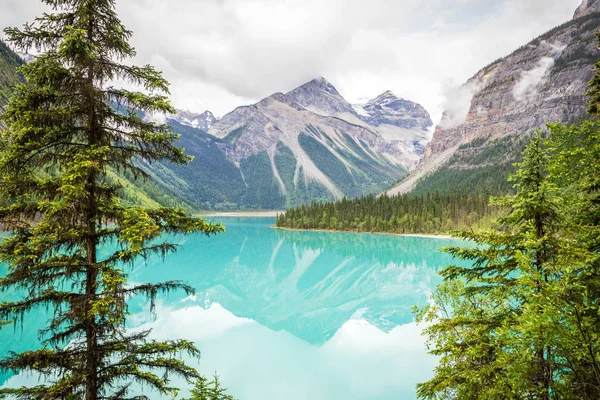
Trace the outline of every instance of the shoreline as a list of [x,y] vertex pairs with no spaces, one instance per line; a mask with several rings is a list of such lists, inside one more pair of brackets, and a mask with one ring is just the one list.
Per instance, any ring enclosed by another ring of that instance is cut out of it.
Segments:
[[249,217],[274,218],[281,214],[285,213],[285,211],[243,211],[221,212],[211,212],[203,214],[202,213],[194,214],[194,216],[199,217]]
[[365,232],[348,230],[348,231],[333,230],[323,229],[311,229],[289,228],[283,227],[271,226],[272,229],[288,231],[298,231],[315,232],[338,233],[352,233],[356,234],[377,235],[385,235],[405,237],[416,237],[438,239],[457,239],[451,235],[431,234],[404,234],[381,232]]

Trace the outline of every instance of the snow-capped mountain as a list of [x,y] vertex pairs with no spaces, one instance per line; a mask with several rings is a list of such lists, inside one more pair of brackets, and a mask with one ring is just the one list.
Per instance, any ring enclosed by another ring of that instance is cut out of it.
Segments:
[[207,133],[220,142],[219,147],[228,159],[239,168],[247,193],[241,196],[242,207],[250,208],[287,207],[315,200],[330,200],[376,193],[402,177],[416,164],[423,153],[431,121],[428,113],[420,105],[397,98],[389,91],[364,105],[360,114],[326,79],[319,77],[287,93],[276,93],[253,105],[239,107],[214,123]]
[[168,117],[182,124],[207,132],[218,119],[208,110],[200,114],[195,113],[188,111],[179,110],[175,115]]
[[[212,127],[209,133],[230,143],[225,151],[229,159],[241,165],[249,161],[262,164],[265,180],[274,183],[276,191],[287,199],[298,198],[301,202],[319,199],[334,199],[346,196],[351,197],[373,192],[378,188],[404,176],[407,166],[405,162],[411,156],[389,146],[387,142],[379,135],[364,127],[352,124],[342,119],[318,114],[301,106],[288,95],[277,93],[252,106],[241,107],[226,115]],[[309,187],[313,187],[318,197],[304,196]]]
[[308,110],[324,116],[335,116],[360,125],[366,124],[372,127],[379,127],[387,125],[413,130],[421,130],[425,131],[432,127],[433,123],[428,112],[419,104],[397,97],[389,90],[363,104],[351,104],[345,100],[332,84],[323,77],[319,77],[289,92],[287,96]]
[[239,107],[217,120],[209,111],[202,114],[181,111],[167,120],[175,132],[181,135],[181,145],[194,159],[186,168],[170,165],[152,166],[152,174],[156,180],[187,203],[205,209],[282,209],[313,201],[327,201],[378,193],[403,177],[417,164],[424,151],[431,120],[428,114],[420,105],[398,98],[389,91],[359,107],[360,114],[325,78],[319,77],[287,93],[276,93],[252,105]]
[[353,107],[356,112],[363,121],[373,126],[378,127],[385,125],[389,125],[409,129],[417,129],[426,130],[432,127],[433,123],[428,112],[422,106],[418,104],[398,97],[390,91],[386,91],[375,98],[370,100],[365,104],[354,104]]

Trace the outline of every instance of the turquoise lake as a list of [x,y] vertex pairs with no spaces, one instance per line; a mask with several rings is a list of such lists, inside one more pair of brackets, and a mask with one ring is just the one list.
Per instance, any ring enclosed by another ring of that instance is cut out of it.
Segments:
[[[185,338],[195,341],[203,353],[198,370],[210,375],[217,371],[229,392],[239,400],[360,400],[415,399],[415,383],[429,379],[436,362],[426,351],[420,327],[413,322],[412,306],[428,304],[430,293],[440,281],[436,271],[456,261],[437,249],[464,243],[457,240],[384,235],[274,230],[272,218],[220,218],[228,232],[211,238],[195,235],[176,239],[183,246],[164,261],[158,258],[139,262],[130,273],[130,280],[139,283],[181,279],[197,289],[194,297],[173,294],[158,301],[156,319],[149,314],[146,304],[137,299],[131,300],[129,326],[133,329],[153,329],[152,337],[159,339]],[[40,311],[22,330],[4,329],[0,332],[0,354],[36,347],[39,343],[37,331],[44,319],[44,312]],[[31,376],[12,376],[0,374],[0,383],[11,386],[38,384],[38,378]],[[144,393],[153,399],[160,399],[155,393]]]

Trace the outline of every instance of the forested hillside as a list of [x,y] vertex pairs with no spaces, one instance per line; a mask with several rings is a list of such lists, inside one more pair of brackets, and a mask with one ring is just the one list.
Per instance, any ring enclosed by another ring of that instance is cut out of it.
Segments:
[[446,193],[488,193],[494,195],[500,195],[510,193],[513,189],[512,184],[508,180],[509,175],[516,171],[514,164],[521,160],[521,154],[531,139],[531,135],[527,134],[521,136],[511,135],[490,141],[483,139],[476,139],[460,146],[445,164],[431,174],[425,176],[418,181],[410,194],[423,194],[435,192]]
[[[161,168],[161,163],[156,163],[151,166],[138,160],[138,166],[147,167],[151,179],[144,179],[140,176],[136,177],[131,173],[121,173],[115,170],[108,173],[108,178],[122,185],[123,201],[126,205],[137,205],[150,207],[169,206],[183,207],[189,210],[196,210],[198,207],[181,194],[180,188],[176,186],[176,177],[172,176],[170,180],[159,179],[159,174],[153,174],[152,171]],[[17,71],[17,68],[25,63],[22,58],[9,48],[7,44],[0,40],[0,113],[8,102],[13,90],[14,85],[25,81]]]
[[371,232],[402,234],[438,234],[460,229],[481,228],[490,226],[492,217],[498,214],[499,208],[489,204],[489,193],[483,192],[474,194],[466,193],[442,193],[436,192],[422,195],[403,195],[391,197],[385,196],[369,196],[358,199],[345,199],[332,203],[314,203],[289,210],[284,214],[279,215],[276,222],[277,227],[295,229],[318,229],[362,232],[373,233]]
[[4,108],[12,92],[12,86],[22,80],[22,77],[17,73],[16,69],[23,64],[23,60],[7,46],[7,44],[0,40],[0,112]]

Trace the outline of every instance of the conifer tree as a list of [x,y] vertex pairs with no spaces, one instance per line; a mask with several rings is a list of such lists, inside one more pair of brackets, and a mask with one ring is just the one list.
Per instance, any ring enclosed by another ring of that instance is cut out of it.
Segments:
[[432,323],[425,330],[433,353],[442,357],[433,379],[417,386],[419,398],[431,399],[446,398],[525,398],[550,399],[557,386],[554,380],[557,361],[551,347],[554,318],[547,312],[554,307],[548,300],[551,283],[556,280],[557,238],[558,215],[551,185],[548,181],[548,161],[542,138],[537,136],[525,151],[517,172],[512,179],[516,181],[517,194],[500,199],[495,202],[510,209],[509,214],[500,221],[511,228],[511,232],[461,233],[458,237],[476,242],[477,248],[448,248],[448,252],[457,258],[471,261],[473,266],[465,267],[451,266],[440,272],[445,282],[434,297],[435,305],[423,309],[418,315],[418,321]]
[[[177,246],[163,240],[162,234],[218,233],[223,227],[189,217],[181,210],[165,208],[154,209],[126,208],[120,204],[121,188],[107,177],[109,171],[131,172],[141,179],[146,174],[133,163],[136,158],[150,163],[161,159],[184,165],[189,159],[174,143],[177,138],[167,126],[144,121],[140,113],[170,113],[174,111],[168,100],[168,82],[151,66],[132,66],[123,62],[136,54],[128,42],[132,34],[120,21],[115,11],[115,0],[41,0],[54,10],[19,29],[5,29],[8,39],[20,50],[38,49],[39,54],[33,62],[19,68],[27,82],[17,86],[4,115],[7,130],[3,132],[0,191],[3,207],[0,211],[0,224],[12,234],[0,243],[0,262],[8,263],[8,273],[0,279],[0,291],[17,290],[23,297],[0,304],[0,321],[13,321],[27,329],[27,313],[46,306],[54,312],[42,333],[44,348],[18,354],[12,353],[0,360],[0,368],[17,372],[36,372],[44,377],[37,386],[0,391],[22,399],[132,399],[131,384],[137,383],[166,395],[175,393],[168,377],[176,375],[193,381],[199,377],[196,371],[178,358],[183,354],[199,356],[193,343],[183,340],[160,342],[150,340],[147,332],[128,333],[125,329],[127,299],[133,296],[147,296],[153,309],[156,294],[177,290],[192,293],[194,289],[178,281],[136,285],[128,284],[126,269],[141,258],[156,254],[164,256]],[[118,80],[128,81],[140,90],[128,90],[111,85]]]
[[558,338],[555,350],[566,364],[564,376],[565,384],[561,391],[566,398],[596,399],[600,397],[600,203],[600,187],[599,183],[600,163],[600,124],[596,121],[588,121],[582,124],[574,126],[552,125],[549,143],[551,154],[551,178],[560,189],[561,208],[563,217],[561,224],[561,235],[566,238],[560,249],[559,263],[563,277],[555,284],[551,294],[552,300],[561,317],[556,324]]
[[220,381],[219,377],[216,373],[213,377],[212,381],[209,381],[208,378],[201,376],[196,382],[195,387],[190,391],[191,396],[188,400],[234,400],[234,398],[226,393],[226,389],[222,387]]

